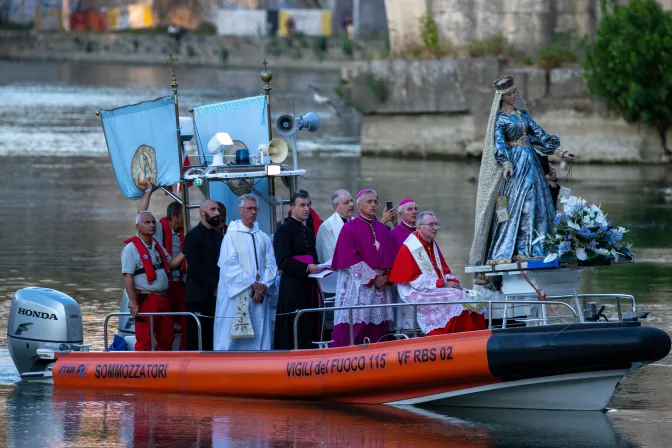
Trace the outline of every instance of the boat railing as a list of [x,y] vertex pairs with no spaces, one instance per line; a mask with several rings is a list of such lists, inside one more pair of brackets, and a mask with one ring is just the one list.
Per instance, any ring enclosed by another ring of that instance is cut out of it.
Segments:
[[[150,341],[154,341],[154,325],[153,316],[190,316],[195,319],[198,331],[198,350],[202,352],[202,335],[200,319],[196,314],[189,312],[153,312],[149,313],[137,313],[134,317],[150,316]],[[109,351],[108,338],[108,323],[111,318],[117,316],[119,317],[124,316],[131,316],[130,312],[114,312],[107,315],[104,321],[104,351]],[[151,344],[151,351],[155,351],[154,343]],[[183,335],[186,334],[186,329],[183,329]]]
[[575,300],[576,305],[580,312],[579,317],[584,322],[584,314],[588,308],[588,301],[592,299],[611,299],[615,301],[615,305],[610,304],[607,306],[615,306],[617,311],[619,321],[623,319],[622,301],[629,301],[630,303],[632,313],[636,313],[637,309],[635,299],[633,295],[623,294],[616,294],[609,293],[605,294],[588,294],[566,295],[552,295],[547,296],[547,300],[553,300],[557,301],[566,300]]
[[[293,322],[294,348],[298,350],[298,323],[299,319],[303,314],[321,312],[348,311],[348,317],[350,341],[350,345],[354,345],[354,333],[353,310],[360,309],[385,308],[408,307],[412,307],[413,311],[412,322],[413,320],[412,337],[416,338],[418,333],[417,314],[417,310],[418,306],[458,305],[487,305],[488,319],[488,328],[492,328],[492,304],[511,304],[513,301],[501,300],[470,300],[468,301],[449,301],[418,303],[398,303],[367,305],[332,307],[323,307],[298,310]],[[515,303],[525,305],[541,305],[544,310],[548,306],[559,306],[568,308],[571,313],[569,316],[574,318],[574,322],[580,322],[580,316],[573,307],[566,302],[549,300],[544,301],[534,300],[516,300]]]

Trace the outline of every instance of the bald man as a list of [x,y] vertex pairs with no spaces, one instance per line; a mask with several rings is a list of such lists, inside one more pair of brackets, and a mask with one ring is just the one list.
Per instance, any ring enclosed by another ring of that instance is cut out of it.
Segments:
[[[200,223],[186,234],[183,251],[187,260],[186,303],[188,312],[199,313],[207,317],[201,317],[202,339],[203,350],[213,350],[214,324],[214,318],[216,307],[216,299],[219,276],[218,258],[223,237],[218,229],[220,222],[220,214],[217,202],[211,200],[207,200],[200,204]],[[198,350],[198,335],[196,323],[193,318],[187,318],[187,350]]]

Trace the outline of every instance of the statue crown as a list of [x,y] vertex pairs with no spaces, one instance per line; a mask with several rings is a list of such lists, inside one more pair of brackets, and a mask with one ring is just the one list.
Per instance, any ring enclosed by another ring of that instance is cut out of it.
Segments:
[[505,91],[509,89],[514,86],[514,78],[511,76],[506,76],[495,81],[493,84],[496,90],[501,91]]

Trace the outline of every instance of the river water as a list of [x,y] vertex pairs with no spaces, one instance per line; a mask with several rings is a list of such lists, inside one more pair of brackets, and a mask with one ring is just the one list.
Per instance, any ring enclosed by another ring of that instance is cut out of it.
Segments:
[[[628,446],[667,447],[672,436],[672,363],[670,356],[625,378],[605,412],[528,412],[503,410],[394,408],[249,401],[202,397],[107,393],[102,391],[54,391],[49,385],[20,383],[2,337],[0,347],[0,446],[220,446],[225,447],[382,446],[528,447]],[[135,203],[124,198],[115,184],[96,110],[129,104],[169,94],[170,73],[166,68],[68,63],[27,63],[0,61],[0,248],[0,333],[6,335],[7,316],[15,290],[36,285],[58,289],[76,298],[82,309],[86,342],[101,350],[103,343],[102,322],[106,313],[118,310],[121,287],[119,256],[123,240],[134,231]],[[464,272],[472,236],[478,163],[364,158],[358,156],[358,117],[338,103],[339,114],[311,102],[310,83],[329,93],[338,80],[338,74],[275,71],[273,83],[274,115],[292,111],[294,97],[298,114],[312,108],[323,117],[319,132],[300,137],[301,166],[309,172],[301,187],[310,191],[315,210],[323,217],[330,215],[329,198],[334,189],[375,187],[383,201],[413,196],[422,209],[433,209],[442,223],[438,240],[452,269],[462,281],[469,281]],[[672,198],[666,190],[672,183],[667,167],[580,165],[573,169],[572,192],[602,206],[613,222],[632,230],[627,236],[637,257],[637,264],[602,268],[582,273],[582,292],[614,292],[635,294],[641,309],[652,311],[645,323],[671,332]],[[262,86],[256,71],[178,68],[183,116],[189,107],[259,94]],[[161,216],[169,199],[157,192],[150,208]],[[553,123],[541,123],[551,133]]]

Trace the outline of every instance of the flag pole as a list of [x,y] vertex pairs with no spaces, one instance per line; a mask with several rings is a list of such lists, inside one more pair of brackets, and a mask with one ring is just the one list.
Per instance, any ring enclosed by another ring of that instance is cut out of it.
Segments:
[[188,195],[187,191],[188,185],[183,178],[183,149],[179,119],[178,84],[175,73],[175,63],[179,60],[170,52],[169,57],[165,62],[171,65],[172,79],[170,85],[173,92],[174,108],[175,112],[176,134],[178,149],[179,172],[180,178],[177,188],[181,188],[181,202],[185,234],[190,230],[188,207]]
[[[272,72],[267,67],[267,62],[265,58],[263,61],[264,69],[261,73],[260,77],[265,84],[264,88],[266,104],[266,108],[268,131],[268,142],[272,141],[271,101],[270,93],[272,89],[269,82],[272,80]],[[275,198],[275,177],[268,177],[268,189],[271,220],[271,233],[274,234],[276,230],[277,222],[277,212],[276,208],[277,206]],[[261,164],[265,163],[262,159]],[[280,203],[281,207],[282,212],[282,203]]]
[[270,86],[270,82],[272,79],[272,73],[267,67],[267,62],[265,58],[263,62],[264,70],[261,74],[261,79],[265,84],[264,89],[265,93],[268,130],[268,141],[271,142],[272,138],[271,105],[271,99],[270,92],[272,89]]

